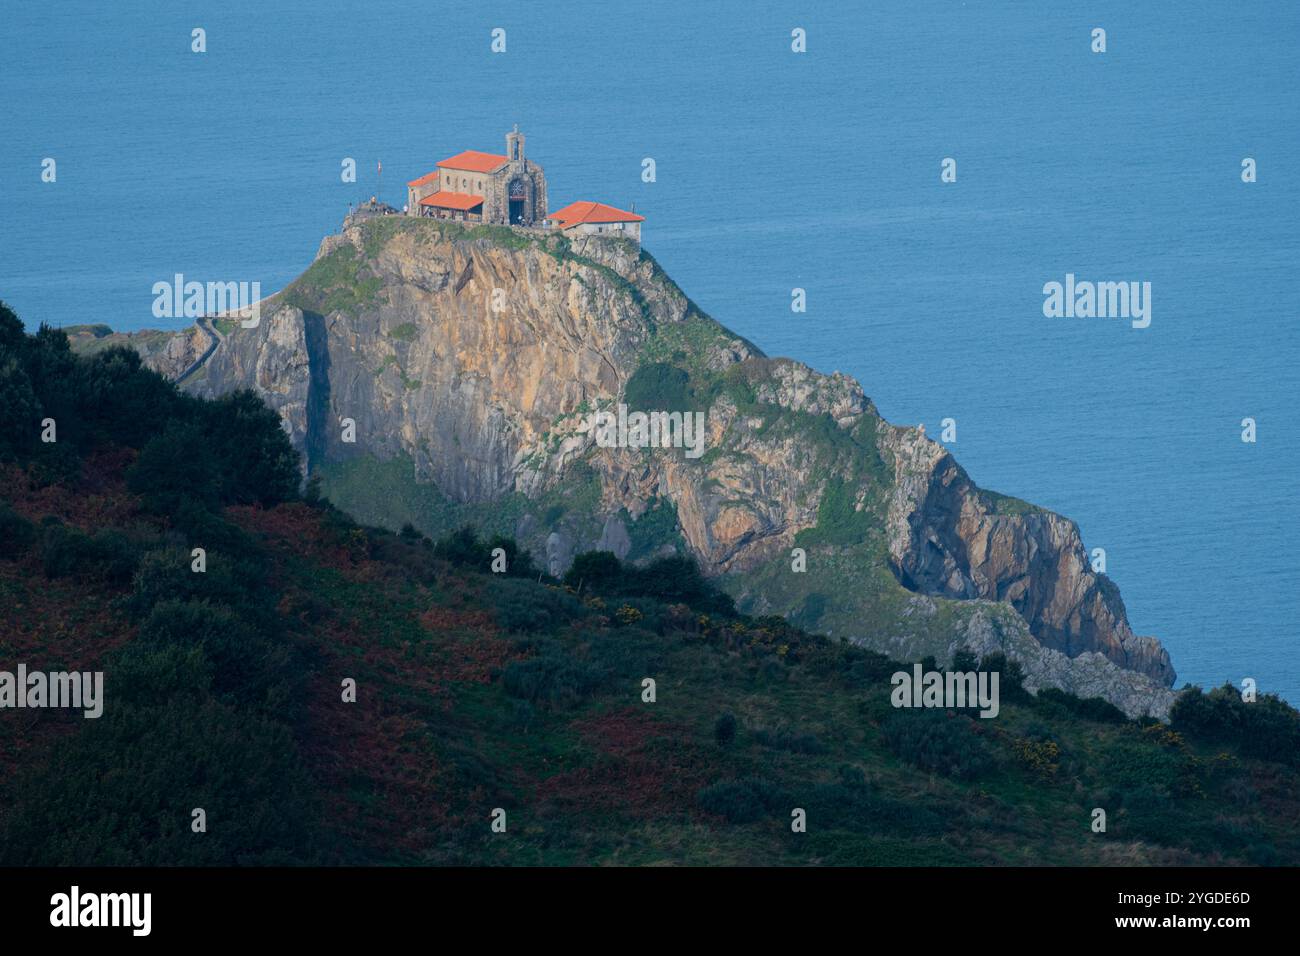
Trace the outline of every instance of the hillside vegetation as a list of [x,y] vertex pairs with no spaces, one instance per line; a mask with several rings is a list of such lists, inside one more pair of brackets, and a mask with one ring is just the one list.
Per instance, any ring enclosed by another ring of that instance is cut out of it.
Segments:
[[[911,665],[801,630],[781,618],[747,617],[680,555],[633,567],[599,551],[580,554],[562,581],[546,577],[512,541],[465,528],[434,540],[409,527],[398,533],[361,526],[299,480],[298,460],[275,415],[247,391],[209,402],[183,395],[121,347],[75,358],[58,330],[27,335],[11,311],[0,306],[0,670],[104,670],[105,704],[99,720],[62,710],[0,710],[0,864],[774,864],[939,865],[1160,863],[1293,864],[1300,862],[1300,714],[1272,696],[1246,704],[1232,687],[1183,694],[1169,724],[1131,721],[1107,702],[1019,689],[1016,667],[997,657],[956,663],[1001,672],[1002,711],[986,721],[967,711],[893,709],[889,675]],[[41,442],[42,420],[55,419],[57,442]],[[1092,832],[1093,808],[1106,810],[1106,832]],[[807,833],[792,832],[794,809],[806,812]],[[206,811],[207,832],[192,832],[194,809]],[[492,832],[496,809],[505,810],[506,832]],[[193,571],[194,549],[204,548],[205,571]],[[344,701],[346,680],[356,681],[356,702]]]

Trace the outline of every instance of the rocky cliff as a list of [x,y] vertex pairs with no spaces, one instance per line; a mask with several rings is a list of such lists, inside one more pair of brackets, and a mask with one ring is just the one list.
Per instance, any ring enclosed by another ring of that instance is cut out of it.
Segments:
[[[361,518],[397,525],[407,520],[433,534],[465,519],[515,536],[559,573],[581,549],[603,548],[635,561],[674,551],[690,552],[751,612],[787,614],[805,626],[909,657],[1002,649],[1022,663],[1032,686],[1056,685],[1084,696],[1103,695],[1131,714],[1168,712],[1175,672],[1158,640],[1133,635],[1116,587],[1090,568],[1076,525],[1062,517],[976,487],[944,448],[918,430],[885,423],[856,381],[764,354],[704,315],[644,252],[620,240],[575,241],[528,231],[385,217],[349,225],[325,241],[308,272],[264,304],[257,329],[234,328],[183,385],[206,396],[251,386],[272,406],[332,498]],[[676,448],[600,447],[598,417],[621,404],[632,411],[704,412],[705,450],[696,458]],[[190,331],[145,353],[147,362],[172,375],[205,343]]]

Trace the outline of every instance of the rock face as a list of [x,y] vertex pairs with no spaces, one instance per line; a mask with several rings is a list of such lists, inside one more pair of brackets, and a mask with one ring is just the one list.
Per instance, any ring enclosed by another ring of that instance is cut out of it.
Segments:
[[1008,602],[1022,615],[1040,644],[1071,657],[1094,651],[1123,667],[1140,672],[1168,686],[1176,679],[1168,654],[1155,638],[1133,635],[1117,587],[1092,571],[1076,524],[1058,515],[1034,509],[1020,514],[999,514],[996,500],[979,490],[946,450],[912,430],[892,429],[885,441],[894,454],[896,481],[889,512],[889,555],[903,583],[916,590],[962,599],[979,598]]
[[[852,378],[819,373],[791,360],[771,359],[700,312],[646,253],[616,239],[571,243],[551,234],[501,227],[473,227],[406,217],[377,217],[326,238],[310,270],[263,304],[260,327],[232,331],[183,386],[206,396],[252,387],[277,411],[310,470],[333,474],[363,462],[408,462],[411,485],[441,502],[439,515],[471,515],[516,536],[554,573],[567,567],[576,552],[599,547],[638,561],[678,549],[692,555],[751,611],[793,615],[800,623],[901,655],[1001,649],[1022,662],[1033,686],[1053,685],[1112,700],[1131,714],[1168,712],[1174,672],[1158,640],[1133,636],[1116,586],[1091,570],[1076,526],[1065,518],[977,488],[944,448],[914,429],[890,426]],[[622,403],[634,411],[704,412],[705,452],[690,458],[679,448],[602,447],[599,416]],[[174,376],[181,351],[155,348],[145,360]],[[352,482],[339,505],[364,515],[373,502]],[[795,548],[806,553],[807,572],[793,568]]]

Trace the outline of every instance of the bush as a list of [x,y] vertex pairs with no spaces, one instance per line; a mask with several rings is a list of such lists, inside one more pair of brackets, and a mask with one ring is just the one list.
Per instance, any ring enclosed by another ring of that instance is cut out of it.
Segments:
[[127,602],[128,607],[137,618],[143,619],[159,602],[170,599],[185,600],[205,600],[239,609],[244,617],[268,614],[265,576],[259,562],[243,560],[236,561],[218,552],[206,552],[206,571],[202,573],[193,572],[191,551],[178,547],[159,547],[144,553],[132,579],[132,592]]
[[293,447],[277,413],[266,406],[254,391],[240,390],[203,405],[201,419],[213,454],[220,463],[220,492],[223,503],[270,505],[296,499],[301,479],[298,454]]
[[15,558],[28,551],[36,538],[36,530],[34,525],[24,517],[13,510],[7,502],[0,501],[0,558]]
[[1016,661],[1008,659],[1004,653],[999,651],[985,656],[981,659],[979,670],[991,673],[996,672],[1000,674],[999,685],[999,696],[1003,702],[1014,702],[1025,703],[1030,701],[1031,697],[1023,686],[1024,675],[1022,666]]
[[209,692],[212,680],[212,665],[200,646],[158,645],[143,641],[133,641],[120,650],[106,665],[106,676],[115,702],[139,705],[164,704],[179,694],[201,700]]
[[[197,702],[178,698],[161,707],[142,707],[111,699],[102,718],[85,722],[76,734],[53,749],[50,762],[24,774],[11,791],[17,796],[0,835],[0,866],[65,866],[69,865],[156,866],[275,865],[318,862],[316,836],[319,807],[291,734],[283,724],[210,701]],[[197,806],[206,809],[208,832],[200,837],[191,832],[191,810]]]
[[535,656],[507,664],[502,673],[502,686],[509,696],[532,702],[546,702],[554,704],[572,704],[590,695],[603,685],[609,674],[605,668],[574,657],[557,645],[548,642],[539,646],[539,653]]
[[498,578],[493,580],[487,595],[494,608],[498,625],[507,631],[531,633],[551,630],[585,616],[585,609],[575,597],[562,590],[520,579]]
[[723,713],[716,719],[713,732],[715,740],[719,746],[728,747],[734,742],[737,734],[737,720],[731,713]]
[[118,585],[130,581],[138,560],[136,549],[124,535],[114,530],[102,531],[90,536],[53,518],[43,524],[40,539],[41,560],[44,573],[49,578],[74,577],[84,580],[99,580]]
[[1034,697],[1038,704],[1054,705],[1066,712],[1095,722],[1121,724],[1128,722],[1128,717],[1122,710],[1101,697],[1082,698],[1056,688],[1043,688]]
[[564,579],[566,585],[610,597],[645,596],[664,603],[683,603],[700,612],[735,616],[734,599],[719,590],[705,578],[692,558],[680,556],[662,558],[640,569],[620,562],[612,552],[595,551],[578,554]]
[[650,363],[639,367],[629,379],[624,391],[625,402],[631,410],[649,413],[654,411],[685,412],[691,409],[695,404],[692,390],[689,383],[689,374],[683,369],[667,363]]
[[1184,691],[1176,700],[1170,712],[1171,725],[1176,731],[1194,739],[1235,745],[1243,755],[1300,766],[1300,713],[1275,695],[1265,694],[1253,702],[1244,702],[1239,691],[1229,683],[1206,694],[1197,686]]
[[171,422],[162,433],[148,442],[126,474],[128,489],[143,498],[145,508],[156,514],[166,515],[176,513],[183,503],[208,509],[216,507],[220,501],[220,464],[201,428],[194,422]]
[[776,729],[760,728],[753,733],[755,741],[764,747],[796,753],[813,755],[824,753],[827,749],[815,734],[807,732],[794,732],[780,728]]
[[697,795],[697,803],[704,812],[721,817],[734,824],[750,823],[769,816],[786,813],[791,809],[789,796],[775,784],[761,777],[750,777],[741,780],[717,782],[700,790]]
[[136,643],[146,651],[177,647],[199,647],[210,666],[207,670],[211,691],[275,713],[285,713],[295,702],[301,682],[302,663],[290,645],[270,638],[228,608],[201,601],[164,600],[156,604],[142,623]]
[[992,756],[971,727],[969,720],[959,717],[950,718],[944,710],[899,710],[887,718],[882,726],[882,735],[887,746],[899,757],[925,770],[942,774],[958,780],[974,780],[993,766]]
[[622,585],[623,565],[611,551],[589,551],[577,554],[563,580],[564,584],[577,590],[606,594],[616,593]]

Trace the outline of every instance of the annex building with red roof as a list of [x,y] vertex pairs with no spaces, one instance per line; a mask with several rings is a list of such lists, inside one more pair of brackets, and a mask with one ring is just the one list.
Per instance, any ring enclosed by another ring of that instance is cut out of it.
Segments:
[[645,217],[602,203],[584,200],[571,203],[560,210],[549,215],[544,223],[567,233],[586,235],[603,235],[622,236],[640,243],[640,226]]

